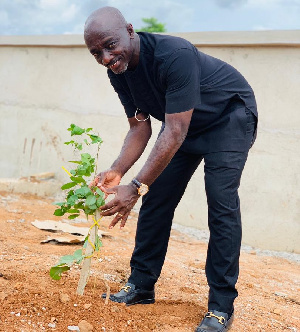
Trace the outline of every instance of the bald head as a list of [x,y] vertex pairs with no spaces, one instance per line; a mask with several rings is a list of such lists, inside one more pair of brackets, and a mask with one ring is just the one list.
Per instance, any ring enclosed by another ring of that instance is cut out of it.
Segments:
[[119,10],[113,7],[103,7],[93,12],[88,18],[85,24],[84,33],[85,42],[90,52],[95,58],[98,63],[103,65],[112,70],[116,74],[124,73],[128,69],[132,69],[136,67],[139,57],[139,36],[135,33],[131,24],[127,23],[125,19]]
[[120,11],[116,8],[112,7],[103,7],[96,10],[87,18],[84,29],[84,35],[85,39],[92,33],[103,32],[109,30],[116,30],[123,29],[127,27],[127,23],[124,17]]

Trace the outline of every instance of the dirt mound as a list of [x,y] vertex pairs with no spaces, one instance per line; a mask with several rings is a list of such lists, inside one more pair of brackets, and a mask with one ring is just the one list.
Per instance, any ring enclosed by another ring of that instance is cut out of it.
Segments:
[[[73,268],[58,281],[51,280],[49,276],[49,268],[55,264],[62,255],[71,254],[81,246],[75,245],[56,245],[52,243],[40,244],[50,234],[33,227],[30,222],[37,220],[60,220],[52,215],[54,208],[51,201],[27,195],[12,195],[0,192],[0,332],[17,331],[76,331],[80,325],[81,331],[193,331],[206,311],[207,294],[208,290],[204,270],[207,244],[200,242],[189,236],[173,230],[166,260],[161,277],[156,288],[156,303],[149,305],[138,305],[130,307],[110,302],[106,305],[100,294],[106,290],[105,281],[109,284],[112,292],[116,292],[126,281],[129,274],[129,260],[133,249],[136,224],[136,215],[132,214],[124,230],[114,229],[108,231],[109,217],[102,222],[101,229],[111,235],[104,238],[99,259],[93,259],[91,275],[83,296],[75,295],[80,272],[78,268]],[[236,311],[235,320],[231,331],[296,331],[300,330],[299,291],[299,265],[281,258],[261,256],[244,252],[241,256],[241,272],[238,284],[239,296],[235,304]]]

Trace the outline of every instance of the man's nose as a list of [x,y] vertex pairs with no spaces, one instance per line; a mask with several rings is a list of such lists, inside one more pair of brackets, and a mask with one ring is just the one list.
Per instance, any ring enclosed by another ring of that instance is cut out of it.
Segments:
[[105,50],[103,50],[102,57],[102,64],[105,66],[109,65],[109,64],[113,58],[113,56],[109,51]]

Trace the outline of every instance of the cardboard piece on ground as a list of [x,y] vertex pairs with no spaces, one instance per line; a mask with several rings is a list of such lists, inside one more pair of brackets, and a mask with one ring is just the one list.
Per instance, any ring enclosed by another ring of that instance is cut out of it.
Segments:
[[[51,232],[60,232],[69,233],[73,235],[86,237],[88,233],[89,229],[89,227],[80,227],[61,222],[62,221],[56,221],[50,220],[42,221],[36,220],[30,224],[42,230],[48,231]],[[105,236],[109,236],[109,234],[98,229],[98,233],[99,237]]]
[[46,240],[41,241],[42,244],[45,243],[53,242],[57,244],[78,244],[83,243],[85,238],[84,236],[67,235],[65,236],[48,236]]

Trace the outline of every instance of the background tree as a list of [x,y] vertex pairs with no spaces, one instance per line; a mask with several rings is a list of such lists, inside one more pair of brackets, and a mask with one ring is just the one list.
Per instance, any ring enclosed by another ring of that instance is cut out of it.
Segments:
[[153,17],[149,18],[142,18],[142,21],[147,25],[136,31],[148,32],[152,33],[153,32],[165,32],[167,31],[165,25],[165,24],[158,22],[158,20],[156,18]]

